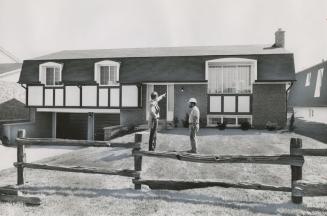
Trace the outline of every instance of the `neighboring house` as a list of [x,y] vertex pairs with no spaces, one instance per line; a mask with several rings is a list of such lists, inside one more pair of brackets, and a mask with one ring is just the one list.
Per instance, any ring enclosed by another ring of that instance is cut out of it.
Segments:
[[48,123],[48,127],[54,137],[84,139],[94,139],[103,127],[116,124],[127,125],[145,124],[147,120],[148,104],[151,92],[155,90],[160,94],[167,92],[167,97],[160,102],[162,121],[171,122],[176,118],[182,123],[188,110],[187,101],[190,97],[194,97],[198,100],[202,121],[206,122],[207,126],[216,126],[218,122],[225,122],[230,126],[237,126],[243,121],[249,121],[256,128],[264,128],[268,121],[275,122],[284,127],[286,122],[287,85],[295,80],[295,76],[293,54],[284,49],[284,31],[280,30],[275,33],[275,45],[184,47],[149,48],[63,51],[24,61],[19,82],[26,86],[27,106],[36,108],[38,113],[47,113],[52,116]]
[[321,63],[313,66],[300,72],[296,73],[296,80],[297,80],[294,84],[294,86],[290,92],[289,101],[290,106],[294,107],[295,116],[304,120],[309,121],[323,123],[327,124],[327,62],[325,60]]
[[[28,108],[25,107],[25,98],[26,94],[24,89],[18,82],[20,75],[22,64],[17,62],[18,60],[11,54],[0,47],[0,123],[4,121],[11,120],[9,121],[16,120],[29,119],[29,113]],[[3,63],[6,61],[8,63]]]

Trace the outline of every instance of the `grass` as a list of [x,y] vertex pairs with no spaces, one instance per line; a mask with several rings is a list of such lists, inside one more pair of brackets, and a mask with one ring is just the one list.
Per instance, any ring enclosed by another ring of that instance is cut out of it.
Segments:
[[[40,207],[28,207],[18,204],[0,203],[0,215],[141,215],[284,215],[326,215],[327,209],[327,202],[325,198],[304,198],[304,205],[295,205],[291,203],[289,193],[221,188],[217,187],[180,191],[152,190],[145,187],[140,191],[135,191],[130,178],[111,176],[68,173],[27,169],[26,174],[26,183],[22,189],[30,195],[39,196],[43,202]],[[230,182],[248,181],[276,185],[290,186],[290,166],[239,164],[198,164],[166,159],[144,158],[142,178],[206,179],[224,180]],[[206,154],[232,154],[263,155],[289,153],[289,138],[294,137],[302,137],[304,147],[321,148],[327,147],[324,144],[309,138],[294,134],[270,132],[231,130],[219,131],[215,129],[200,130],[199,143],[199,153]],[[120,149],[88,148],[43,160],[43,162],[54,164],[106,167],[120,169],[133,167],[133,160],[130,150]],[[186,150],[190,148],[186,129],[175,129],[158,135],[158,150]],[[311,180],[326,179],[327,165],[326,158],[311,158],[307,157],[304,167],[303,178]],[[1,185],[11,184],[17,180],[15,170],[5,170],[0,173]],[[134,140],[132,134],[114,140],[121,142]]]

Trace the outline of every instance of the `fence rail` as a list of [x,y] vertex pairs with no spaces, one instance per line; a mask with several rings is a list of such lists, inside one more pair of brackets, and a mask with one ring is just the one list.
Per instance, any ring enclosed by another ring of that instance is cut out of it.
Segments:
[[92,147],[113,147],[130,148],[134,148],[136,143],[132,142],[122,143],[117,143],[106,141],[101,141],[81,140],[62,139],[52,138],[17,138],[16,140],[16,144],[19,145],[23,145],[28,146],[32,145],[51,146],[71,146]]
[[24,168],[38,169],[49,170],[57,171],[72,172],[82,173],[97,174],[112,175],[116,175],[128,177],[133,177],[137,176],[137,172],[133,170],[124,169],[122,170],[113,170],[96,168],[75,166],[76,167],[60,166],[54,166],[45,164],[27,163],[14,163],[15,168],[16,167],[21,166]]
[[25,130],[19,130],[17,134],[17,140],[16,138],[17,148],[17,162],[13,164],[17,169],[17,185],[21,185],[24,184],[24,168],[36,169],[51,170],[56,171],[71,172],[84,173],[95,174],[116,175],[128,177],[139,177],[139,172],[132,170],[125,169],[121,170],[113,170],[97,168],[92,167],[68,166],[57,166],[44,164],[32,163],[27,163],[26,160],[25,146],[29,145],[56,146],[72,146],[95,147],[114,147],[131,148],[140,147],[140,143],[136,140],[135,142],[120,143],[116,143],[105,141],[74,140],[64,139],[42,138],[26,138],[26,134]]
[[135,156],[145,156],[161,158],[167,158],[179,160],[184,161],[200,163],[251,163],[266,164],[289,165],[298,166],[302,166],[304,162],[303,156],[280,155],[264,156],[254,156],[232,155],[204,155],[194,154],[179,152],[164,152],[142,151],[134,151],[133,154]]
[[[304,162],[304,156],[327,156],[327,149],[302,149],[302,139],[291,138],[290,143],[290,154],[257,156],[235,155],[214,155],[194,154],[183,152],[161,152],[145,151],[140,148],[143,140],[142,133],[136,133],[134,142],[120,143],[115,143],[104,141],[73,140],[61,139],[31,138],[25,138],[25,130],[19,130],[17,141],[17,162],[13,164],[17,167],[17,185],[24,184],[24,168],[40,169],[69,172],[112,175],[118,175],[133,178],[133,182],[136,190],[140,190],[142,185],[147,185],[152,189],[184,190],[186,189],[210,187],[216,186],[228,188],[235,188],[276,191],[285,192],[291,192],[292,202],[298,204],[303,203],[303,196],[327,196],[327,182],[310,182],[302,180],[302,169]],[[145,179],[141,178],[143,156],[147,157],[172,159],[182,161],[200,163],[245,163],[258,164],[281,165],[289,165],[291,169],[291,187],[268,185],[249,182],[243,182],[235,183],[207,180],[201,180]],[[132,153],[134,157],[134,170],[125,169],[121,170],[113,170],[97,168],[74,166],[57,166],[44,164],[26,163],[25,145],[42,145],[100,147],[114,147],[133,148]],[[14,200],[22,202],[36,204],[41,201],[37,198],[18,197],[15,190],[4,188],[0,188],[0,196],[2,200]]]
[[231,183],[216,181],[203,181],[195,180],[191,181],[179,180],[168,180],[170,179],[162,180],[153,180],[142,179],[138,180],[133,180],[134,183],[142,184],[147,185],[152,189],[156,189],[177,190],[181,190],[199,188],[212,187],[217,186],[227,188],[236,188],[247,189],[262,190],[277,191],[286,192],[290,192],[293,190],[289,187],[277,186],[260,184],[254,183],[243,182],[235,183]]

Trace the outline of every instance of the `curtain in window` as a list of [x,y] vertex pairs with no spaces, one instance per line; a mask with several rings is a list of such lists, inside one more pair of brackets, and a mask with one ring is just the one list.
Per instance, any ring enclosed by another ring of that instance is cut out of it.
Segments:
[[117,67],[115,66],[109,66],[110,71],[109,78],[109,82],[112,84],[116,83],[117,79]]
[[109,83],[109,67],[107,66],[100,66],[100,84],[103,85],[108,85]]
[[250,66],[238,66],[237,71],[238,71],[237,76],[237,93],[250,93],[251,91],[251,79]]
[[238,65],[224,66],[210,65],[209,63],[208,80],[208,93],[215,94],[219,94],[223,93],[227,94],[246,93],[251,93],[251,66],[247,65]]
[[46,67],[46,85],[54,85],[55,83],[55,79],[54,68],[52,67]]

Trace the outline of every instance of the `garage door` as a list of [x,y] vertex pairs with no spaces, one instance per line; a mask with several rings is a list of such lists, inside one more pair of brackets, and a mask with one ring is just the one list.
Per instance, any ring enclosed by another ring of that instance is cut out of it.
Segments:
[[88,117],[87,113],[57,113],[57,138],[72,139],[86,140],[87,138],[87,127]]

